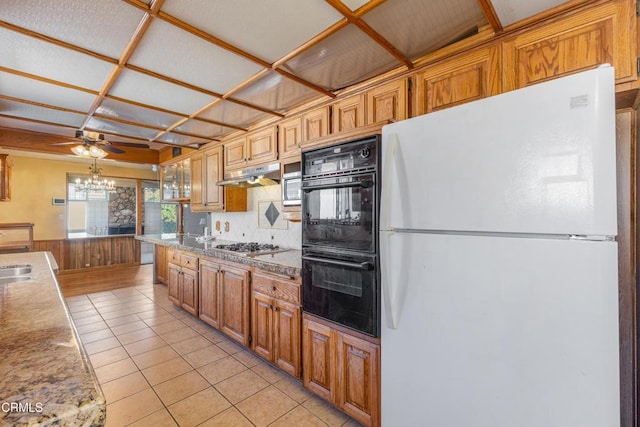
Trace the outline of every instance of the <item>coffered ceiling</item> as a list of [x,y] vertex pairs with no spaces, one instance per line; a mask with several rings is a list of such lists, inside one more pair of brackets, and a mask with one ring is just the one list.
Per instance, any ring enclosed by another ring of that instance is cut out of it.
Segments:
[[150,0],[1,0],[0,5],[0,130],[23,129],[58,136],[63,140],[73,137],[77,129],[102,132],[108,141],[144,143],[154,150],[167,145],[192,146],[221,139],[232,133],[246,130],[262,120],[284,116],[292,109],[318,99],[331,99],[343,88],[397,68],[411,69],[422,56],[488,27],[497,33],[517,22],[566,2],[562,0]]

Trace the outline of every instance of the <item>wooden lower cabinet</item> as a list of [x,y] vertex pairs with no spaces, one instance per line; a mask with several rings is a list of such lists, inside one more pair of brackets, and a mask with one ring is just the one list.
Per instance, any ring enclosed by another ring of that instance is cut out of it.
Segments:
[[300,280],[263,272],[255,271],[252,278],[251,321],[252,350],[290,374],[299,378],[301,370],[301,299]]
[[173,251],[169,251],[169,259],[176,260],[178,257],[181,261],[180,264],[172,262],[168,262],[168,294],[169,300],[178,305],[194,316],[198,316],[199,296],[198,276],[197,267],[197,258],[187,255],[181,255]]
[[168,284],[168,265],[167,252],[168,250],[166,246],[156,244],[154,247],[154,283],[161,283]]
[[211,326],[220,329],[219,318],[219,297],[220,275],[221,268],[220,264],[206,260],[200,259],[200,272],[199,283],[200,289],[199,312],[199,318]]
[[303,318],[303,385],[323,398],[331,402],[358,422],[368,426],[380,426],[380,349],[379,340],[363,336],[309,315],[305,314]]
[[249,347],[250,329],[250,324],[249,320],[250,312],[249,308],[250,300],[250,285],[249,278],[251,273],[247,270],[226,265],[221,266],[219,281],[219,329],[232,339],[245,346]]

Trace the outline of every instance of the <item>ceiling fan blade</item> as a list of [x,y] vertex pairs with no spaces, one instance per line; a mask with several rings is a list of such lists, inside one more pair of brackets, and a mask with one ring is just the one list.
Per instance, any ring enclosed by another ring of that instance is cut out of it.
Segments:
[[105,144],[100,146],[103,150],[116,154],[121,154],[125,153],[125,151],[107,144]]
[[69,142],[64,142],[49,144],[52,146],[56,146],[73,145],[82,145],[83,143],[84,142],[76,141],[67,141]]
[[126,147],[139,148],[149,148],[149,144],[140,143],[122,142],[114,141],[110,141],[110,144],[115,145]]

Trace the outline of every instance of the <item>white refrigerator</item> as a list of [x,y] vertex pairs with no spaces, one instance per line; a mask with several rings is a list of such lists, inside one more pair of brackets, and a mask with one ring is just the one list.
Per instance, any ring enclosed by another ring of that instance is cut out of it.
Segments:
[[383,130],[380,256],[383,301],[381,333],[381,417],[383,426],[484,427],[610,427],[619,425],[619,378],[615,123],[614,70],[609,65],[592,70],[385,126]]

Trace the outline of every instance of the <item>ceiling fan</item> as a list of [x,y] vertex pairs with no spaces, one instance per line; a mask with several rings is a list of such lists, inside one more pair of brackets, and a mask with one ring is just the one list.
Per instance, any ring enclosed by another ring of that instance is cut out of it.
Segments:
[[115,142],[111,142],[104,139],[104,135],[98,132],[83,130],[76,130],[75,135],[76,141],[70,141],[50,144],[54,146],[69,145],[76,145],[70,150],[75,154],[83,157],[98,158],[104,158],[108,153],[121,154],[126,153],[122,149],[115,147],[115,145],[127,147],[140,148],[149,148],[149,145],[141,143]]

